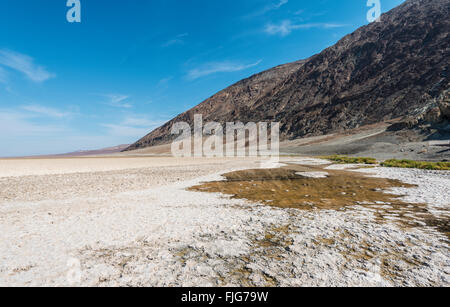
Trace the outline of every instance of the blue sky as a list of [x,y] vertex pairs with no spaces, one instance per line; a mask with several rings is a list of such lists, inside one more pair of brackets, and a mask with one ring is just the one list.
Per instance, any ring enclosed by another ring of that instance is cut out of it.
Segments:
[[[225,1],[213,0],[126,0],[81,0],[81,23],[68,23],[66,19],[66,0],[0,0],[0,156],[35,155],[98,148],[133,142],[171,118],[237,81],[274,66],[308,57],[335,43],[343,36],[368,23],[366,0],[229,0]],[[403,0],[380,0],[383,12],[401,4]]]

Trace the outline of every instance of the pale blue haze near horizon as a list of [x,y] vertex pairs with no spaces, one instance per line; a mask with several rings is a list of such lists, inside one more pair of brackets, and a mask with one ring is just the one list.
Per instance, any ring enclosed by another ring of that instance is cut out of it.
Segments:
[[[109,1],[105,0],[81,0],[81,23],[68,23],[66,19],[66,0],[0,0],[0,157],[60,153],[132,143],[166,121],[196,105],[217,92],[242,79],[275,66],[309,57],[334,44],[341,38],[367,23],[367,0],[319,0],[315,1],[291,0],[231,0],[227,1],[179,0],[152,1],[146,0]],[[383,13],[402,3],[404,0],[380,0]]]

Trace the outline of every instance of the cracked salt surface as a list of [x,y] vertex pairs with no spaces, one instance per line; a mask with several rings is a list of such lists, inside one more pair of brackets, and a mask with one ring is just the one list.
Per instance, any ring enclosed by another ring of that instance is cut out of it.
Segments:
[[[27,203],[15,211],[0,206],[0,285],[69,285],[67,260],[72,257],[81,260],[81,281],[74,285],[101,286],[390,286],[449,286],[450,258],[445,236],[431,228],[416,228],[405,231],[393,223],[377,223],[373,210],[363,206],[355,206],[355,210],[345,211],[322,210],[305,211],[267,207],[219,194],[192,192],[185,189],[205,181],[222,180],[218,174],[142,191],[124,193],[108,197],[68,199],[56,203],[44,201],[27,209]],[[431,206],[448,209],[448,203],[442,193],[448,185],[448,173],[442,175],[424,171],[402,170],[398,172],[388,169],[377,168],[363,171],[379,176],[396,176],[409,183],[418,184],[418,188],[397,191],[416,201],[429,200]],[[221,173],[242,169],[227,169]]]
[[369,174],[374,177],[379,177],[383,178],[396,179],[409,184],[417,185],[417,188],[404,188],[398,187],[390,189],[388,192],[398,195],[405,195],[400,199],[410,203],[424,203],[428,205],[430,212],[439,215],[446,213],[448,217],[448,211],[450,208],[450,171],[436,171],[413,169],[387,168],[380,167],[375,168],[352,170],[353,171],[360,172]]
[[296,175],[304,177],[313,178],[327,178],[329,174],[326,172],[297,172]]

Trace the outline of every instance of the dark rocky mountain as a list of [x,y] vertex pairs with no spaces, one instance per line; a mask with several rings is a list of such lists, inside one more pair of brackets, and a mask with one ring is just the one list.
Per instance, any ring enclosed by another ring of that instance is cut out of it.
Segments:
[[[383,15],[380,22],[371,23],[346,36],[333,46],[308,59],[279,66],[241,81],[220,92],[189,111],[185,112],[130,146],[127,151],[170,142],[174,137],[170,133],[173,123],[180,121],[192,123],[195,114],[203,114],[205,121],[216,121],[221,123],[240,121],[281,121],[281,133],[284,140],[342,131],[401,117],[411,117],[429,110],[430,101],[434,103],[449,88],[450,36],[450,0],[409,0],[398,7]],[[445,108],[441,104],[440,108],[434,108],[438,119],[444,117]]]

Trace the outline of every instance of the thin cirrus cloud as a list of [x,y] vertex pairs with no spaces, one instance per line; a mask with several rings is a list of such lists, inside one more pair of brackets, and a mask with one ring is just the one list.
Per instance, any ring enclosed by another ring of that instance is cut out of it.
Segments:
[[328,23],[315,23],[295,24],[290,20],[285,20],[278,24],[269,24],[265,26],[264,32],[270,35],[275,35],[286,36],[290,34],[295,30],[306,29],[318,28],[327,29],[343,27],[345,26],[344,24]]
[[267,14],[268,12],[280,9],[281,7],[287,4],[288,4],[289,0],[280,0],[277,2],[273,2],[268,5],[264,6],[261,8],[250,14],[245,16],[245,18],[251,18],[261,16]]
[[7,83],[7,78],[8,80],[6,70],[0,66],[0,83]]
[[147,128],[162,124],[162,122],[160,121],[153,121],[148,119],[144,117],[138,116],[127,116],[122,122],[123,125],[129,126],[142,127]]
[[4,148],[0,149],[0,156],[24,154],[31,149],[23,147],[26,141],[17,143],[17,137],[29,137],[33,142],[38,139],[43,142],[46,141],[40,138],[52,137],[60,133],[65,133],[69,131],[66,119],[76,113],[62,111],[57,109],[35,104],[33,105],[25,105],[12,109],[0,109],[0,131],[3,131],[0,135],[0,143],[5,144],[9,142],[16,144],[13,148]]
[[[3,132],[0,136],[0,141],[6,139],[11,138],[15,138],[23,136],[50,136],[57,132],[65,131],[64,126],[49,124],[46,122],[37,123],[33,121],[30,115],[22,112],[12,111],[4,111],[0,110],[0,130]],[[0,155],[4,155],[4,153],[0,152]]]
[[185,43],[185,39],[183,39],[189,35],[188,33],[183,33],[178,35],[174,38],[170,40],[169,40],[162,45],[162,47],[168,47],[176,45],[181,45]]
[[52,133],[59,129],[52,126],[34,124],[27,121],[21,114],[13,113],[0,113],[0,127],[5,134],[3,135],[4,137],[14,135],[12,136],[35,135],[40,135],[43,133]]
[[149,133],[151,130],[160,126],[165,122],[163,121],[153,121],[141,116],[128,116],[123,119],[119,124],[102,124],[102,126],[107,129],[110,135],[125,137],[129,137],[136,138],[141,137]]
[[[49,72],[42,66],[35,64],[33,58],[27,55],[12,51],[11,50],[1,49],[0,52],[0,66],[2,66],[14,70],[23,74],[28,78],[34,82],[43,82],[55,77],[55,74]],[[5,72],[5,70],[2,71]]]
[[126,95],[116,94],[107,94],[105,95],[100,95],[102,96],[108,99],[108,100],[107,104],[113,107],[119,108],[123,108],[128,109],[133,107],[133,105],[125,101],[130,97]]
[[169,86],[170,81],[174,78],[171,76],[169,77],[168,77],[161,79],[157,82],[156,87],[159,89],[167,89]]
[[195,80],[199,78],[214,74],[221,73],[225,73],[236,72],[248,69],[259,65],[263,61],[261,60],[257,61],[257,62],[249,64],[245,64],[230,62],[213,62],[207,64],[202,67],[193,69],[188,72],[187,79],[190,80]]
[[70,112],[64,112],[57,109],[47,107],[39,105],[26,105],[21,107],[21,109],[37,115],[53,118],[57,118],[58,119],[67,117],[72,115],[72,113]]

